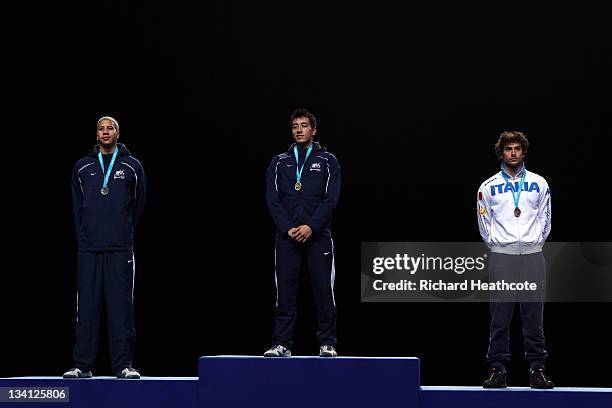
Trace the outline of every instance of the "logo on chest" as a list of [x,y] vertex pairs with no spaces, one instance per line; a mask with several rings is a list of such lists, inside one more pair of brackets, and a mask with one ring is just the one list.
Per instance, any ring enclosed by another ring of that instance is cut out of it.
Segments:
[[310,171],[321,171],[321,163],[312,163],[310,167]]
[[125,177],[124,170],[117,170],[114,175],[114,179],[125,179]]
[[[495,196],[497,194],[502,194],[510,192],[517,192],[519,189],[519,182],[512,183],[508,182],[509,183],[494,185],[490,186],[491,196]],[[540,191],[539,185],[535,182],[524,182],[522,187],[522,191],[529,192],[535,192],[539,193]]]

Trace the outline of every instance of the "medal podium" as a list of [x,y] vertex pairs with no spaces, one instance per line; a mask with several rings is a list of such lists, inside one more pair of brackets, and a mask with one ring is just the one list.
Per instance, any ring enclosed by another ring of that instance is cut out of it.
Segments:
[[304,357],[276,358],[233,356],[219,356],[217,357],[202,357],[199,364],[200,378],[199,389],[200,407],[274,407],[289,406],[293,408],[337,407],[365,408],[380,407],[419,407],[419,360],[415,358],[382,358],[338,357],[334,358]]
[[[552,390],[533,390],[522,386],[496,390],[478,387],[420,386],[419,358],[399,358],[344,357],[330,358],[308,357],[270,358],[247,356],[204,356],[199,359],[199,377],[143,377],[139,380],[121,380],[110,377],[95,377],[91,379],[63,379],[59,377],[0,378],[0,407],[48,407],[95,408],[109,407],[184,408],[266,408],[288,406],[294,408],[344,407],[357,408],[516,408],[563,408],[568,407],[595,408],[612,407],[612,388],[577,388],[559,387]],[[32,398],[31,387],[44,389],[61,388],[67,391],[68,402],[51,402]],[[9,400],[9,388],[19,399]]]

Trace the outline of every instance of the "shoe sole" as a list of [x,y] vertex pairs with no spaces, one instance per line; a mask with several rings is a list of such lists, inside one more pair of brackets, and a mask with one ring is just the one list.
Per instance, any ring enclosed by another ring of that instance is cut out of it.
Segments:
[[486,389],[499,389],[508,388],[507,382],[504,383],[499,385],[488,385],[482,384],[482,387]]

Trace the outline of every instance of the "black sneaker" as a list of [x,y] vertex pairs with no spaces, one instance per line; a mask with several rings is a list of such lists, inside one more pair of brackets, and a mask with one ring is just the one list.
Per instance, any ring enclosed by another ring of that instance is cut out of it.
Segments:
[[333,346],[329,345],[324,345],[320,347],[320,352],[319,356],[322,357],[337,357],[337,352],[335,348]]
[[501,370],[497,368],[491,368],[489,378],[482,383],[483,388],[507,388],[506,376],[506,372]]
[[73,368],[63,374],[63,378],[92,378],[92,373],[91,371],[87,371],[85,372],[81,370],[78,368]]
[[125,367],[122,371],[118,373],[116,377],[118,378],[125,379],[140,379],[140,375],[134,368],[130,367]]
[[274,345],[268,350],[264,353],[264,357],[290,357],[291,355],[291,351],[287,348],[281,345]]
[[554,388],[554,383],[547,378],[545,372],[545,368],[540,368],[536,369],[530,369],[530,387],[536,389],[550,389]]

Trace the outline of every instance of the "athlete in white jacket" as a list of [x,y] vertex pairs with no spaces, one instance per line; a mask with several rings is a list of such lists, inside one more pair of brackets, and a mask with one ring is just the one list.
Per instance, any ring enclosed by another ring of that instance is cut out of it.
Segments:
[[551,203],[549,186],[544,178],[535,173],[526,170],[524,162],[512,169],[503,164],[501,170],[482,184],[479,189],[477,203],[479,228],[482,238],[490,248],[492,252],[518,255],[540,252],[545,241],[550,233],[551,225]]
[[543,315],[545,294],[546,268],[542,248],[551,228],[551,203],[549,186],[544,178],[525,169],[524,158],[530,144],[522,132],[503,132],[495,147],[498,157],[502,162],[501,171],[481,184],[477,198],[477,212],[480,234],[490,248],[492,253],[489,259],[489,281],[521,282],[526,281],[536,283],[538,290],[531,293],[504,293],[492,295],[490,306],[491,318],[489,345],[486,358],[491,368],[490,377],[482,383],[484,388],[506,388],[506,366],[510,359],[509,332],[515,303],[519,302],[525,345],[525,354],[530,366],[530,384],[532,388],[554,388],[553,384],[545,375],[545,361],[548,355],[544,344]]

